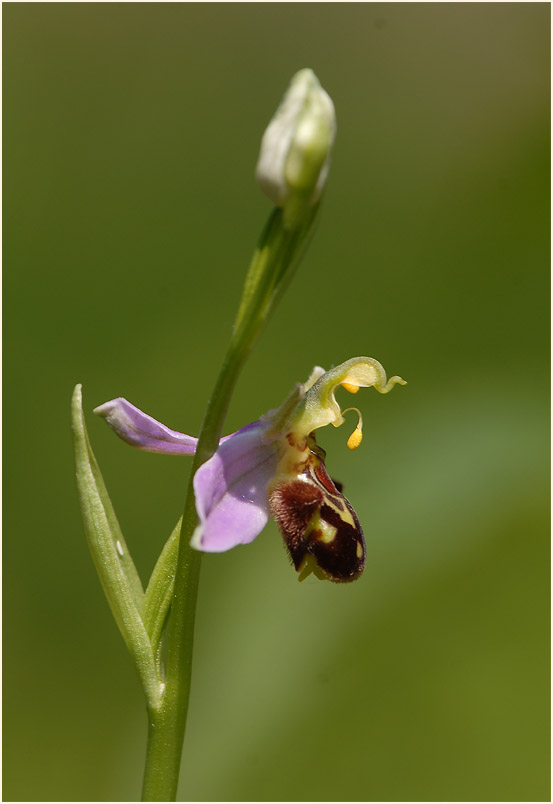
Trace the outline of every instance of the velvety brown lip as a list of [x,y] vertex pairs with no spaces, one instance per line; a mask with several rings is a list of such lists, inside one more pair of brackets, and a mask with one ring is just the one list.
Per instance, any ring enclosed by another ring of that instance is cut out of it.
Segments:
[[[323,457],[325,453],[314,444],[309,458],[302,470],[296,477],[279,484],[271,491],[269,500],[272,514],[280,528],[287,549],[296,570],[300,570],[308,553],[314,558],[318,566],[329,579],[336,582],[349,582],[359,577],[364,569],[366,553],[364,537],[359,521],[351,505],[327,473]],[[325,538],[325,532],[331,536]]]

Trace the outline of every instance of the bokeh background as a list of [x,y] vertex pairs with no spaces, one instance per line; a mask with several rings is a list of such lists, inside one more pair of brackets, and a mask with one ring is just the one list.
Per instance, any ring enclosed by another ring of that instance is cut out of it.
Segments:
[[549,380],[549,5],[541,4],[68,4],[4,4],[4,591],[4,800],[133,800],[139,796],[147,726],[139,684],[103,597],[85,543],[75,491],[69,419],[71,388],[82,381],[91,439],[127,539],[144,580],[182,509],[189,461],[137,453],[118,441],[90,411],[107,399],[122,394],[171,426],[195,434],[226,345],[247,264],[270,207],[252,178],[261,135],[294,71],[311,65],[336,103],[339,129],[321,223],[301,269],[241,377],[225,429],[230,432],[277,404],[317,364],[327,366],[367,353],[410,382],[384,398],[369,390],[357,397],[365,417],[365,441],[355,454],[346,450],[347,429],[321,433],[331,474],[342,481],[367,533],[368,565],[362,580],[344,588],[311,579],[299,585],[273,523],[253,545],[203,560],[193,685],[179,796],[192,800],[549,800]]

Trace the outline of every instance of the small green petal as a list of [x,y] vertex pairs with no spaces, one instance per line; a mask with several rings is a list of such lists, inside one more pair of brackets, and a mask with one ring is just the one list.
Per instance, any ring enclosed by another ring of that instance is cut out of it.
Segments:
[[387,393],[397,384],[405,385],[407,383],[400,377],[394,376],[387,380],[385,370],[377,360],[369,357],[358,357],[349,360],[326,372],[316,380],[312,386],[307,389],[304,399],[293,418],[292,427],[294,431],[306,435],[320,427],[332,424],[338,428],[344,421],[341,409],[334,395],[336,388],[340,385],[346,385],[351,392],[360,387],[374,387],[381,394]]

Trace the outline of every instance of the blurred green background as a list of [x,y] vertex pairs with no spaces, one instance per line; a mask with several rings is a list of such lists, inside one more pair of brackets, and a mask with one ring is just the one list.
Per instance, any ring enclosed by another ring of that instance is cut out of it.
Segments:
[[90,410],[121,394],[171,426],[195,434],[226,345],[247,264],[270,207],[252,179],[261,135],[294,71],[311,66],[337,105],[338,133],[320,228],[296,278],[241,377],[225,429],[232,431],[275,405],[318,364],[328,367],[358,354],[370,354],[410,382],[387,397],[364,391],[357,398],[365,417],[365,441],[355,454],[345,448],[350,429],[320,432],[331,474],[342,481],[366,531],[369,558],[363,579],[346,587],[295,578],[273,523],[252,546],[204,558],[200,591],[192,698],[179,796],[195,800],[549,800],[549,305],[549,5],[543,4],[4,4],[4,479],[4,798],[15,800],[133,800],[139,796],[147,725],[139,684],[100,589],[85,543],[75,490],[68,412],[72,387],[82,381],[91,439],[127,539],[144,580],[182,508],[189,461],[135,452],[119,442]]

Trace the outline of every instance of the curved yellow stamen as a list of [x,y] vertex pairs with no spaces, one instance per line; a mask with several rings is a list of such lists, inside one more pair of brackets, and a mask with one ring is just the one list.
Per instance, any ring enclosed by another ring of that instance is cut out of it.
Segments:
[[350,410],[354,410],[358,414],[359,420],[356,428],[350,436],[347,442],[347,445],[350,450],[354,450],[358,448],[361,444],[363,435],[362,434],[362,416],[360,410],[354,407],[352,407],[342,411],[342,415],[350,411]]
[[349,382],[342,382],[341,384],[343,388],[352,394],[356,394],[359,390],[359,386],[351,383]]

